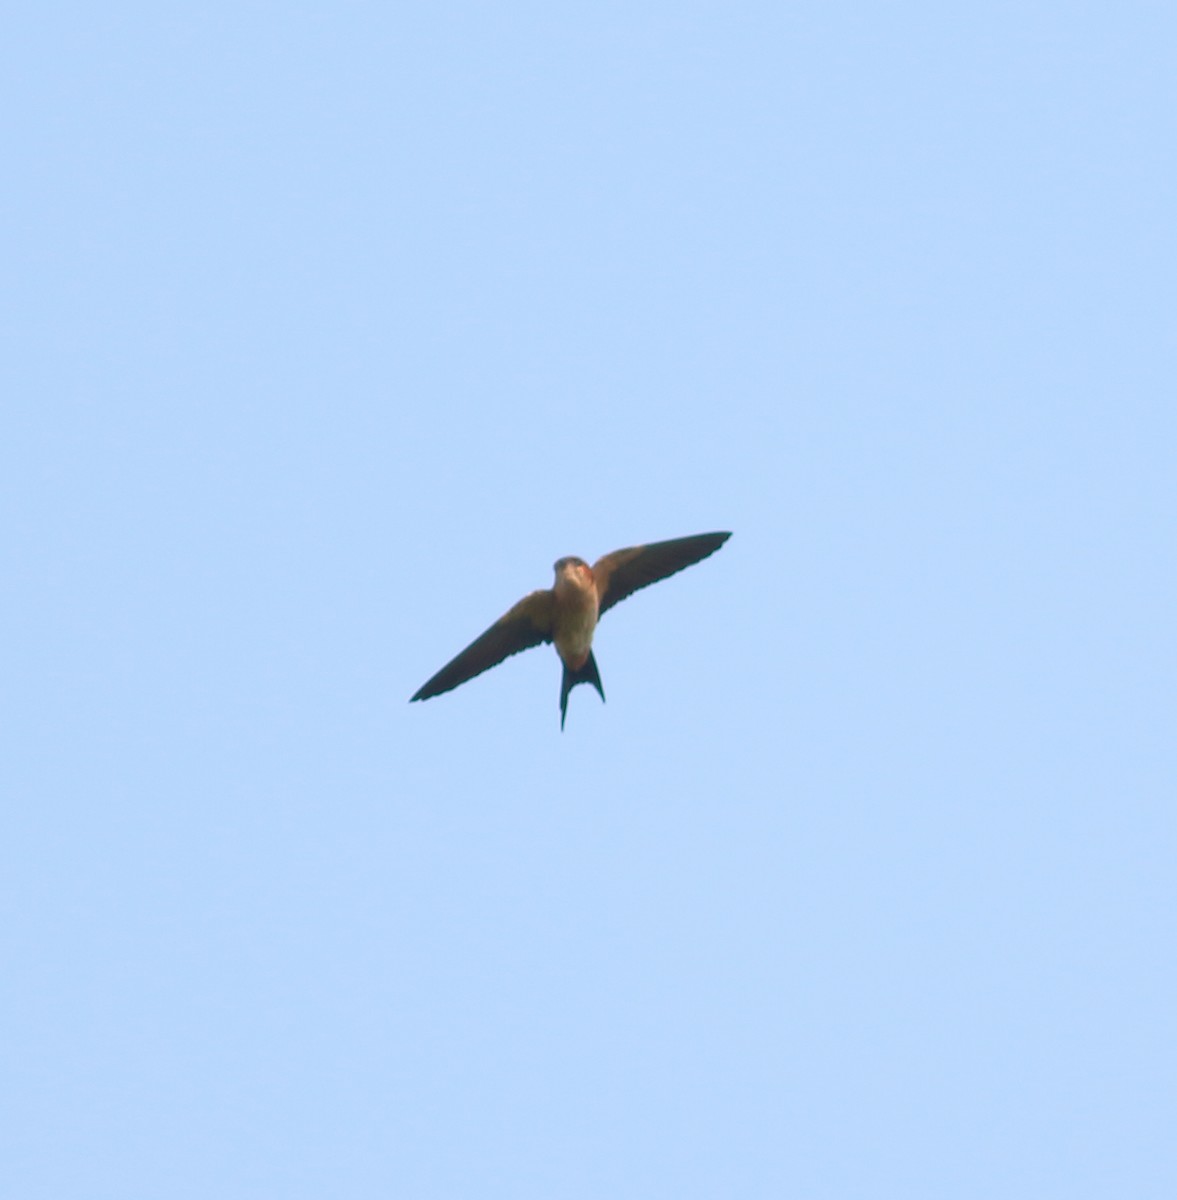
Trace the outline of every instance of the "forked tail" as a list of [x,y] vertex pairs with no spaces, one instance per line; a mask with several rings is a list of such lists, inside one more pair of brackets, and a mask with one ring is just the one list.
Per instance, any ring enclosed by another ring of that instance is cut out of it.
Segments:
[[579,670],[570,670],[567,664],[563,664],[563,675],[560,700],[561,718],[561,730],[563,731],[565,722],[568,699],[571,690],[579,684],[588,683],[595,687],[604,703],[605,698],[597,666],[592,651]]

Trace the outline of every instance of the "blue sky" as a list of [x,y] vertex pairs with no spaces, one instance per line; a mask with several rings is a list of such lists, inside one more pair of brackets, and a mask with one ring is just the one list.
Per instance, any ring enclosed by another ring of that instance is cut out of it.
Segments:
[[[4,39],[3,538],[0,1143],[7,1193],[25,1199],[166,1197],[1171,1197],[1177,1188],[1175,605],[1177,18],[1162,4],[819,5],[209,5],[46,5],[12,16]],[[720,554],[608,613],[595,643],[608,703],[578,688],[560,734],[556,656],[537,649],[426,705],[406,701],[426,678],[526,591],[549,584],[555,558],[714,529],[735,531]]]

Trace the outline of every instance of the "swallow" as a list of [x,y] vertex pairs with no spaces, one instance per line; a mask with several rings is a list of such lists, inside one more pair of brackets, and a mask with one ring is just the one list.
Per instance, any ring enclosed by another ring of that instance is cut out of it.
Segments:
[[569,693],[577,684],[588,683],[606,700],[592,649],[593,636],[600,616],[634,592],[698,562],[717,551],[731,536],[730,532],[713,532],[622,549],[599,558],[592,566],[577,556],[562,557],[554,563],[555,581],[553,588],[533,591],[509,609],[504,615],[440,670],[411,697],[410,702],[425,700],[455,688],[515,654],[543,643],[553,643],[564,667],[560,695],[561,731],[565,723]]

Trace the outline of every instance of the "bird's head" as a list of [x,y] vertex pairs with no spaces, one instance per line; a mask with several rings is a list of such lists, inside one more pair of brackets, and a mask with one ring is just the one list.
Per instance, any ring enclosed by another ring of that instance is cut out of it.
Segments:
[[582,559],[576,556],[567,556],[559,559],[555,562],[553,567],[557,580],[570,574],[575,575],[580,575],[582,571],[586,573],[589,571],[588,564]]

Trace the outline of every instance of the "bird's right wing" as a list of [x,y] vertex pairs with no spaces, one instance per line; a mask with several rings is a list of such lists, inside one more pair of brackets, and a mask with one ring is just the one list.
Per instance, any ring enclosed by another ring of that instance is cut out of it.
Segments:
[[551,640],[554,593],[550,590],[537,590],[518,602],[487,630],[433,676],[412,696],[410,702],[427,699],[457,687],[514,654]]

